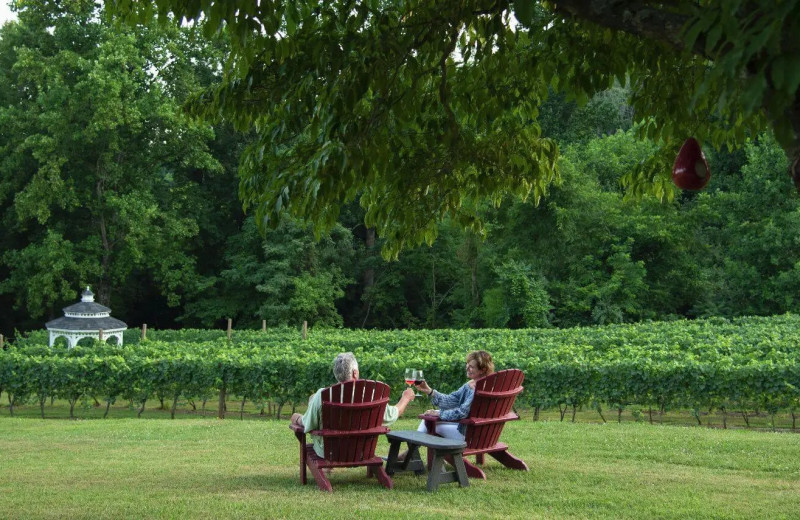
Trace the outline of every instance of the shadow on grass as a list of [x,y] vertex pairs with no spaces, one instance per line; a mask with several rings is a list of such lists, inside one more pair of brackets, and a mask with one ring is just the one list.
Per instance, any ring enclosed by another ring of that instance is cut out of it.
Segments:
[[[389,491],[394,494],[409,495],[416,495],[427,491],[427,475],[416,476],[412,473],[392,475],[393,485],[393,490],[384,489],[375,477],[367,477],[365,468],[336,468],[329,476],[334,493],[345,491],[357,491],[372,492]],[[291,475],[271,474],[266,473],[233,477],[225,480],[224,490],[275,490],[280,489],[290,492],[302,492],[307,491],[319,493],[324,497],[326,492],[319,490],[313,477],[309,472],[306,486],[300,482],[299,469]],[[441,484],[440,489],[455,488],[459,487],[457,483]]]

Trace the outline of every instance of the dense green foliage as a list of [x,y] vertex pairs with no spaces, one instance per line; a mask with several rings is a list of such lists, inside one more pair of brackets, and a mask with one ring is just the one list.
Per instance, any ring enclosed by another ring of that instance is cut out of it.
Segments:
[[[219,59],[214,47],[198,39],[188,30],[146,28],[120,31],[98,22],[95,2],[80,1],[64,3],[30,2],[19,13],[19,22],[6,24],[0,34],[0,128],[0,217],[3,221],[0,292],[14,294],[13,304],[34,318],[51,317],[59,304],[73,299],[77,280],[89,280],[101,302],[142,292],[160,296],[166,305],[176,306],[203,281],[203,268],[196,252],[209,245],[223,245],[200,226],[209,221],[241,213],[228,196],[213,206],[204,206],[201,201],[220,198],[219,186],[232,181],[223,164],[227,156],[215,147],[212,127],[186,119],[179,106],[182,99],[208,81]],[[221,222],[214,231],[226,230]]]
[[[243,215],[235,184],[237,169],[247,172],[250,151],[265,140],[263,132],[238,133],[228,124],[211,125],[184,117],[180,106],[201,89],[225,89],[222,64],[233,36],[223,31],[218,39],[203,39],[196,29],[153,24],[112,29],[90,1],[19,3],[19,21],[0,28],[0,221],[0,334],[39,329],[77,299],[78,288],[89,285],[115,316],[136,327],[145,322],[152,328],[221,327],[231,317],[236,328],[309,324],[353,328],[483,328],[558,327],[686,318],[798,313],[800,207],[786,175],[787,157],[771,133],[750,134],[742,151],[706,149],[714,176],[704,192],[676,196],[633,198],[635,181],[666,142],[640,137],[654,126],[641,118],[649,112],[629,99],[639,91],[632,82],[598,91],[582,105],[557,81],[536,89],[536,123],[529,126],[538,141],[557,144],[559,178],[538,201],[507,196],[499,207],[477,194],[459,208],[462,214],[426,228],[438,237],[431,246],[407,247],[390,263],[379,254],[405,224],[397,218],[391,231],[364,225],[370,211],[390,211],[391,203],[336,202],[323,207],[333,222],[329,232],[314,236],[313,227],[283,210],[281,222],[259,234],[259,216]],[[395,143],[402,160],[374,157],[384,175],[399,165],[403,190],[431,173],[423,164],[407,165],[428,134],[412,132],[412,147]],[[477,16],[481,30],[499,30],[498,18]],[[514,129],[512,124],[493,137],[475,134],[475,138],[503,142]],[[432,95],[420,78],[418,99],[402,99],[413,106]],[[428,218],[410,201],[402,218]],[[485,66],[502,59],[481,46]],[[484,224],[464,232],[464,216]],[[553,61],[570,78],[573,64]],[[457,156],[463,167],[477,147]],[[418,197],[435,206],[435,193]],[[586,45],[604,33],[589,32]],[[409,117],[447,118],[413,112]],[[466,101],[457,114],[471,114]],[[293,140],[281,153],[303,144]],[[441,154],[457,145],[442,143]]]
[[314,330],[305,341],[295,330],[237,331],[230,342],[222,332],[191,330],[150,332],[152,339],[121,347],[101,344],[71,349],[47,347],[42,333],[21,341],[0,356],[0,390],[9,393],[12,404],[37,396],[41,403],[51,397],[67,398],[73,403],[85,394],[110,403],[121,397],[143,408],[148,399],[209,398],[221,389],[252,402],[302,403],[314,389],[332,384],[331,361],[340,351],[353,351],[359,359],[362,377],[388,381],[398,394],[402,388],[401,376],[406,366],[424,367],[427,380],[438,389],[451,392],[464,382],[463,364],[466,353],[479,348],[491,351],[498,369],[520,367],[527,375],[521,403],[535,407],[612,407],[620,411],[629,405],[649,406],[656,409],[687,408],[696,411],[714,408],[747,412],[761,410],[773,413],[800,408],[800,358],[796,346],[800,340],[800,316],[787,315],[773,318],[743,318],[730,322],[718,319],[589,328],[464,331],[364,331]]
[[197,97],[194,112],[208,119],[224,118],[243,129],[254,129],[258,140],[246,151],[242,162],[240,192],[246,205],[254,208],[259,223],[275,225],[285,211],[313,222],[317,230],[330,229],[336,222],[339,202],[358,199],[365,210],[364,222],[385,238],[384,253],[392,257],[409,244],[430,243],[437,235],[436,222],[447,217],[477,232],[485,223],[474,204],[511,195],[538,201],[558,175],[556,143],[542,136],[539,109],[550,87],[582,101],[615,85],[630,85],[629,97],[642,135],[654,139],[658,146],[625,178],[634,193],[649,192],[668,200],[675,196],[667,172],[681,142],[690,135],[717,146],[743,144],[748,137],[770,125],[794,163],[791,171],[800,184],[800,72],[800,2],[793,0],[775,2],[693,1],[621,3],[613,0],[540,2],[532,0],[372,0],[212,1],[156,0],[152,2],[111,1],[109,12],[133,25],[157,18],[164,24],[190,22],[202,24],[207,35],[223,32],[230,37],[232,51],[222,83]]

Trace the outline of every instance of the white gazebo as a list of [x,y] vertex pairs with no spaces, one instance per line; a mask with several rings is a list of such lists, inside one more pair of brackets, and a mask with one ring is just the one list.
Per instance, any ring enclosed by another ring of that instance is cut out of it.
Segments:
[[102,330],[102,340],[106,340],[110,337],[115,337],[120,346],[123,342],[123,331],[127,329],[126,323],[110,316],[111,309],[100,304],[94,302],[94,295],[87,286],[82,294],[81,301],[63,309],[64,316],[48,322],[45,326],[49,333],[49,344],[51,348],[58,337],[63,337],[67,339],[69,348],[74,348],[81,339],[88,337],[101,339],[100,334]]

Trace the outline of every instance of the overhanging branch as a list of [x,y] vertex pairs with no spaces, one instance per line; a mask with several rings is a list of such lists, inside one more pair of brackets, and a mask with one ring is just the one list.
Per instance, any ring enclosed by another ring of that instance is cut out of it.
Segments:
[[[658,8],[646,2],[633,2],[621,0],[560,0],[554,4],[555,12],[588,21],[604,27],[625,32],[637,36],[665,43],[679,50],[687,50],[682,38],[684,26],[690,19],[690,15],[664,10],[662,7],[670,3],[658,2]],[[701,34],[690,51],[705,57],[705,39]]]

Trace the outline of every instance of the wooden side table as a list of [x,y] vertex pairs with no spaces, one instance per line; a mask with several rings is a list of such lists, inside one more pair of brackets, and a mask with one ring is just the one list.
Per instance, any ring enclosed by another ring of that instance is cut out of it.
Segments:
[[[435,491],[441,483],[458,482],[461,487],[470,486],[462,456],[463,451],[467,444],[463,441],[457,441],[411,430],[400,430],[398,431],[391,431],[385,435],[390,443],[389,455],[386,464],[386,472],[390,475],[403,471],[414,471],[416,475],[424,474],[426,467],[419,454],[419,446],[425,446],[428,450],[429,458],[432,462],[428,472],[427,491]],[[408,449],[407,455],[403,461],[397,461],[400,447],[403,442],[407,443]],[[445,458],[451,459],[455,470],[448,472],[442,472]]]

